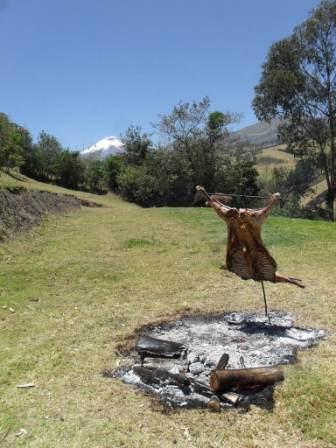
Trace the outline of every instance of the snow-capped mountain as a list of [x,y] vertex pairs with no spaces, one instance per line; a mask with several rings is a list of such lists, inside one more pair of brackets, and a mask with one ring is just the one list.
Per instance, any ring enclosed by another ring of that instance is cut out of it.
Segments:
[[104,159],[111,155],[115,155],[124,151],[124,144],[117,138],[113,136],[109,136],[101,140],[80,152],[80,155],[84,157],[91,157],[97,159]]

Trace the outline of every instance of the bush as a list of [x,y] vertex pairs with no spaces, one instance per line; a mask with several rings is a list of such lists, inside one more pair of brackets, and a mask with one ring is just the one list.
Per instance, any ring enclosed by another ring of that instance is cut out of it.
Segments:
[[131,202],[134,202],[142,206],[149,207],[157,204],[159,192],[156,179],[151,175],[147,174],[145,168],[130,165],[126,167],[124,171],[119,175],[117,179],[119,191],[122,197]]

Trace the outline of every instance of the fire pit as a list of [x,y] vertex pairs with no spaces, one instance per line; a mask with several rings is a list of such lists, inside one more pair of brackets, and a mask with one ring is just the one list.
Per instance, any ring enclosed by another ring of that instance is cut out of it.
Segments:
[[149,329],[140,335],[133,349],[122,361],[118,369],[113,372],[106,370],[103,375],[119,378],[124,382],[135,386],[158,397],[166,406],[187,408],[204,407],[219,410],[236,406],[247,407],[251,404],[271,409],[274,403],[273,398],[274,384],[283,379],[283,372],[278,366],[296,362],[297,350],[309,348],[317,344],[326,334],[323,330],[294,327],[294,316],[281,312],[271,312],[267,318],[260,314],[233,312],[212,316],[189,316],[173,322],[163,324]]

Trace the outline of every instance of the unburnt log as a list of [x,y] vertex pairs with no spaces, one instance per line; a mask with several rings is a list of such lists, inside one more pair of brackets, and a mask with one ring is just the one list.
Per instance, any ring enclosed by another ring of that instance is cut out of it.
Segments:
[[222,369],[218,370],[218,369],[212,371],[210,377],[210,388],[217,393],[221,393],[233,388],[242,389],[257,386],[267,386],[283,380],[284,376],[283,370],[279,367],[263,367],[261,368],[229,369],[227,370]]

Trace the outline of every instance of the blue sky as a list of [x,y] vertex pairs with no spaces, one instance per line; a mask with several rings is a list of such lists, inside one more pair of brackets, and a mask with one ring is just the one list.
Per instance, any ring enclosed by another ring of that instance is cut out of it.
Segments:
[[261,68],[271,44],[290,33],[295,25],[306,19],[310,10],[320,2],[313,0],[48,0],[0,0],[0,111],[7,113],[15,121],[27,127],[35,138],[42,129],[55,135],[63,145],[75,149],[81,149],[108,135],[120,136],[130,124],[141,125],[145,131],[151,131],[151,123],[156,122],[160,113],[168,113],[176,102],[202,99],[206,94],[211,98],[212,109],[244,113],[240,127],[256,122],[251,106],[255,86],[260,77]]

